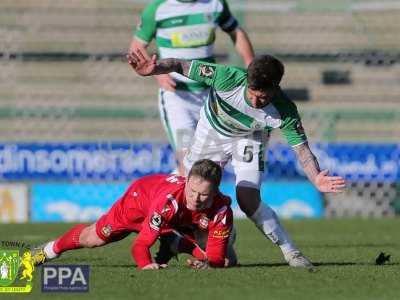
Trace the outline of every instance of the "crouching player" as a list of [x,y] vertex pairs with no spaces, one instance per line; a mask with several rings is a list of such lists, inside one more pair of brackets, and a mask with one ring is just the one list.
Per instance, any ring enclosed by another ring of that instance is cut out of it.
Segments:
[[[40,264],[58,257],[65,251],[82,248],[91,248],[100,246],[123,239],[132,232],[139,233],[132,246],[132,255],[139,269],[158,269],[163,268],[172,256],[178,253],[190,253],[195,259],[190,261],[190,265],[194,268],[223,267],[230,261],[231,265],[236,258],[232,247],[228,250],[228,243],[230,239],[233,225],[233,218],[230,206],[230,198],[220,193],[219,189],[222,173],[221,167],[210,160],[204,159],[196,162],[191,169],[187,178],[171,175],[152,175],[144,177],[134,182],[120,199],[112,206],[110,210],[92,225],[78,224],[60,237],[33,250],[34,264]],[[153,262],[150,252],[150,247],[160,238],[160,249]],[[196,244],[195,237],[199,233],[208,236],[203,250]],[[230,253],[230,257],[226,258],[226,253]]]

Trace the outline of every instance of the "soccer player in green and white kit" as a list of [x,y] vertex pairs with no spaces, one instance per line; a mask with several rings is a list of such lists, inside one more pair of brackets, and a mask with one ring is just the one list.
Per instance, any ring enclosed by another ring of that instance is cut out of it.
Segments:
[[212,87],[208,99],[201,112],[201,116],[195,132],[194,142],[185,158],[185,167],[189,168],[198,158],[207,158],[218,162],[223,166],[231,158],[236,178],[236,193],[239,206],[263,233],[267,237],[281,248],[285,259],[292,267],[312,267],[312,263],[302,254],[291,240],[272,209],[262,202],[259,191],[264,164],[264,147],[267,141],[266,134],[276,128],[280,128],[284,136],[295,152],[308,178],[320,192],[340,193],[345,187],[345,180],[339,176],[329,176],[327,170],[321,171],[317,160],[311,151],[295,104],[282,92],[279,85],[284,73],[284,66],[278,59],[269,55],[257,56],[246,70],[239,68],[198,61],[188,61],[176,59],[164,59],[157,62],[155,55],[151,58],[139,51],[128,55],[128,62],[139,75],[145,76],[176,71],[194,80],[204,83]]
[[[226,0],[153,0],[146,6],[141,15],[141,19],[130,46],[131,51],[138,49],[143,51],[154,38],[160,58],[197,59],[214,62],[214,43],[216,36],[215,31],[219,27],[230,36],[238,53],[246,66],[250,63],[254,56],[252,47],[245,31],[239,27],[238,22],[231,13]],[[175,151],[179,166],[179,171],[183,176],[184,170],[182,162],[184,154],[190,143],[200,116],[200,112],[209,92],[208,84],[191,80],[177,73],[155,75],[160,87],[159,94],[159,108],[162,122],[166,131],[170,143]]]

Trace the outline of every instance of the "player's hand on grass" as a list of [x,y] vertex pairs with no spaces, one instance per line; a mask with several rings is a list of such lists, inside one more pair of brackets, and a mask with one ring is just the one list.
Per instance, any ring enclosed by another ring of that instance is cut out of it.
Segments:
[[175,81],[170,75],[166,74],[159,74],[161,75],[156,75],[154,76],[158,82],[159,86],[164,89],[168,91],[175,92],[176,83]]
[[316,176],[315,180],[315,184],[318,189],[320,192],[337,193],[342,192],[346,186],[346,182],[344,178],[340,176],[329,176],[328,174],[328,170],[323,170]]
[[194,269],[209,269],[210,267],[210,266],[207,260],[187,259],[187,263],[189,266],[190,267]]
[[155,70],[156,66],[156,54],[151,57],[150,57],[145,53],[141,51],[138,49],[134,50],[136,51],[131,51],[127,56],[128,62],[135,71],[137,73],[142,76],[148,76],[153,75],[153,71]]
[[142,270],[156,270],[168,268],[166,267],[169,265],[165,264],[159,264],[155,263],[151,263],[147,265],[142,268]]

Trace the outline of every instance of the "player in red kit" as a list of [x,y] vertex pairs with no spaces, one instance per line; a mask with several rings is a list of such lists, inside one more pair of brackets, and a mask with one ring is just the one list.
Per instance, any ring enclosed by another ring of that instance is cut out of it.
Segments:
[[[144,177],[134,182],[120,199],[116,201],[108,212],[91,225],[79,224],[55,240],[33,250],[34,264],[40,264],[57,257],[64,252],[73,249],[97,247],[123,239],[132,232],[139,233],[132,246],[132,255],[139,269],[158,269],[164,267],[171,256],[164,256],[160,248],[159,257],[154,262],[151,257],[150,249],[157,239],[166,237],[168,241],[167,247],[174,248],[176,253],[189,253],[197,259],[190,264],[193,268],[224,267],[229,239],[231,235],[233,224],[233,218],[230,206],[230,198],[220,193],[218,189],[221,179],[222,171],[219,165],[207,159],[195,162],[187,178],[171,175],[152,175]],[[206,245],[204,250],[197,245],[194,238],[196,232],[208,234]]]

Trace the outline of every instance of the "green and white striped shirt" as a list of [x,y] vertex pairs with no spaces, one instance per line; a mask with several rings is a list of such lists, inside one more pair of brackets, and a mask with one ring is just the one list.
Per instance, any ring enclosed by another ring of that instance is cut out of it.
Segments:
[[[238,24],[237,20],[233,17],[225,0],[209,0],[189,1],[167,0],[153,0],[143,11],[141,17],[141,21],[135,33],[135,38],[139,39],[142,43],[147,44],[154,38],[157,46],[160,58],[197,59],[214,62],[214,53],[215,31],[218,26],[223,30],[227,32],[233,31],[237,28]],[[178,82],[177,89],[190,90],[200,90],[206,88],[204,84],[195,82],[177,73],[171,73],[172,77]]]
[[208,121],[216,131],[225,136],[232,137],[236,137],[247,136],[255,131],[264,130],[271,130],[276,128],[280,128],[289,145],[295,146],[304,143],[307,139],[296,106],[282,91],[273,99],[271,103],[260,109],[252,107],[247,98],[247,74],[246,70],[236,67],[227,66],[193,60],[190,69],[188,77],[193,80],[204,83],[208,86],[212,87],[207,101],[204,106],[205,114]]

